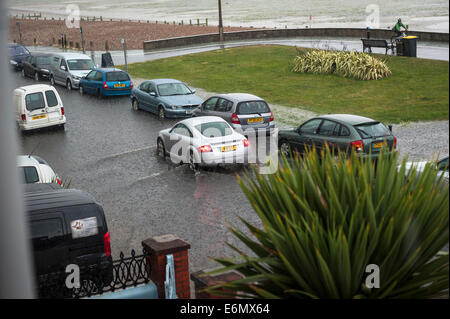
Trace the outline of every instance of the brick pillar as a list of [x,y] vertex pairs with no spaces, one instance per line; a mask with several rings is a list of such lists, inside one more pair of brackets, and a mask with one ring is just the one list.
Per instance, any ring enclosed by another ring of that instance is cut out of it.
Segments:
[[[194,283],[195,287],[195,299],[227,299],[234,298],[231,296],[226,296],[214,295],[204,291],[207,288],[220,284],[226,283],[244,278],[241,275],[235,272],[227,272],[222,274],[209,276],[201,276],[209,271],[199,271],[191,274],[191,278]],[[233,292],[229,290],[225,289],[220,289],[221,291],[226,292]]]
[[166,278],[166,263],[167,265],[166,255],[172,254],[174,258],[174,264],[176,288],[176,293],[179,299],[190,299],[190,293],[189,265],[188,256],[188,249],[190,249],[190,245],[176,236],[175,235],[167,234],[168,235],[157,236],[143,241],[142,245],[149,254],[147,261],[150,268],[150,279],[156,284],[159,298],[164,299],[165,297],[165,293],[164,282]]

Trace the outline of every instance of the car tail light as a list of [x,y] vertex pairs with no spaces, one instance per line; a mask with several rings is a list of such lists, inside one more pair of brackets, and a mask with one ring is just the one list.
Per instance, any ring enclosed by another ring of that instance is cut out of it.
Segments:
[[244,147],[248,147],[250,144],[250,142],[246,139],[243,140]]
[[233,113],[231,117],[231,122],[234,124],[240,124],[240,121],[236,113]]
[[65,115],[64,107],[61,107],[61,115]]
[[131,80],[130,85],[131,89],[133,86],[133,82]]
[[56,180],[59,186],[60,185],[61,186],[62,185],[62,181],[57,177],[56,176]]
[[200,147],[199,150],[202,153],[208,152],[212,152],[212,147],[209,145],[204,145]]
[[106,232],[104,236],[104,248],[106,256],[109,257],[111,254],[110,237],[109,232]]
[[397,147],[397,139],[394,135],[394,149],[398,148]]
[[108,88],[107,82],[104,82],[103,84],[103,88],[106,88],[104,89]]
[[273,112],[271,112],[270,122],[274,121],[274,119]]
[[26,121],[26,115],[25,114],[21,114],[21,119],[22,121]]
[[354,141],[350,143],[350,146],[355,149],[355,150],[360,152],[364,150],[364,145],[362,140],[356,140],[358,141]]

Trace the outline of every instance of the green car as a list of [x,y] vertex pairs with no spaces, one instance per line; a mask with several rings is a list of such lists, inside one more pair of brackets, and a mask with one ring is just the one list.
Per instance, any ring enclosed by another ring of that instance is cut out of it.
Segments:
[[397,139],[385,125],[375,120],[360,116],[345,114],[330,114],[313,118],[304,123],[297,128],[288,130],[280,130],[278,146],[280,150],[285,156],[297,152],[301,154],[308,148],[315,147],[318,152],[328,144],[329,148],[335,151],[339,149],[345,152],[353,149],[362,156],[369,157],[370,153],[372,158],[376,159],[383,147],[387,147],[392,151],[397,151]]

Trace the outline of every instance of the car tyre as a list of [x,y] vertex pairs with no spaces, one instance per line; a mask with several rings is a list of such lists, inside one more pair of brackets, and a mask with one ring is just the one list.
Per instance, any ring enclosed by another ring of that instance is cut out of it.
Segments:
[[60,130],[64,131],[65,129],[65,124],[61,124],[59,127]]
[[22,75],[25,79],[26,75],[25,70],[26,69],[22,68]]
[[66,85],[66,87],[68,91],[72,91],[73,87],[72,88],[72,84],[70,80],[67,80]]
[[166,156],[165,148],[164,143],[162,140],[163,139],[158,138],[157,143],[157,155],[162,157],[165,158]]
[[80,84],[79,91],[80,95],[84,95],[84,90],[82,86]]
[[132,107],[134,111],[138,111],[140,109],[139,107],[139,103],[137,99],[133,99],[132,103]]
[[165,107],[159,106],[158,111],[158,116],[160,120],[162,120],[166,118],[166,116],[164,108]]
[[51,75],[50,78],[50,82],[52,86],[55,86],[55,81],[53,75]]
[[189,161],[189,167],[192,171],[196,173],[199,172],[199,164],[197,163],[195,163],[195,159],[194,154],[192,150],[190,150]]
[[279,149],[281,152],[285,157],[289,157],[291,154],[291,146],[288,141],[284,140],[282,140],[279,145]]
[[39,81],[40,80],[39,73],[37,72],[35,72],[34,77],[35,81]]

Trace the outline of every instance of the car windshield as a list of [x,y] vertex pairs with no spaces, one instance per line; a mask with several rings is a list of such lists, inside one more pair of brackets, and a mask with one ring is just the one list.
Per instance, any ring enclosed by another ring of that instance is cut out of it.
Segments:
[[31,166],[25,166],[23,167],[19,167],[19,170],[24,179],[25,183],[35,183],[39,181],[39,178],[38,173],[35,167]]
[[30,54],[28,50],[24,47],[20,46],[12,46],[14,47],[9,47],[9,52],[10,56],[21,55],[25,55]]
[[36,57],[36,64],[39,65],[49,65],[51,64],[51,60],[49,56],[40,56]]
[[70,70],[90,70],[95,68],[94,63],[89,59],[70,59],[72,60],[67,60],[67,63]]
[[270,113],[270,110],[267,104],[263,101],[249,101],[247,102],[243,102],[239,103],[237,110],[237,113],[242,115],[253,114]]
[[115,72],[110,72],[106,73],[106,81],[129,81],[130,79],[127,73],[120,71],[113,71]]
[[372,123],[367,123],[354,126],[363,138],[372,137],[385,136],[390,134],[389,130],[383,124],[379,122],[370,122]]
[[166,84],[162,84],[158,85],[158,90],[160,95],[162,96],[181,95],[192,94],[192,92],[187,86],[182,83],[164,83]]
[[211,122],[207,123],[203,123],[195,126],[196,129],[204,136],[210,138],[221,137],[231,135],[233,132],[232,128],[226,123],[224,122]]

